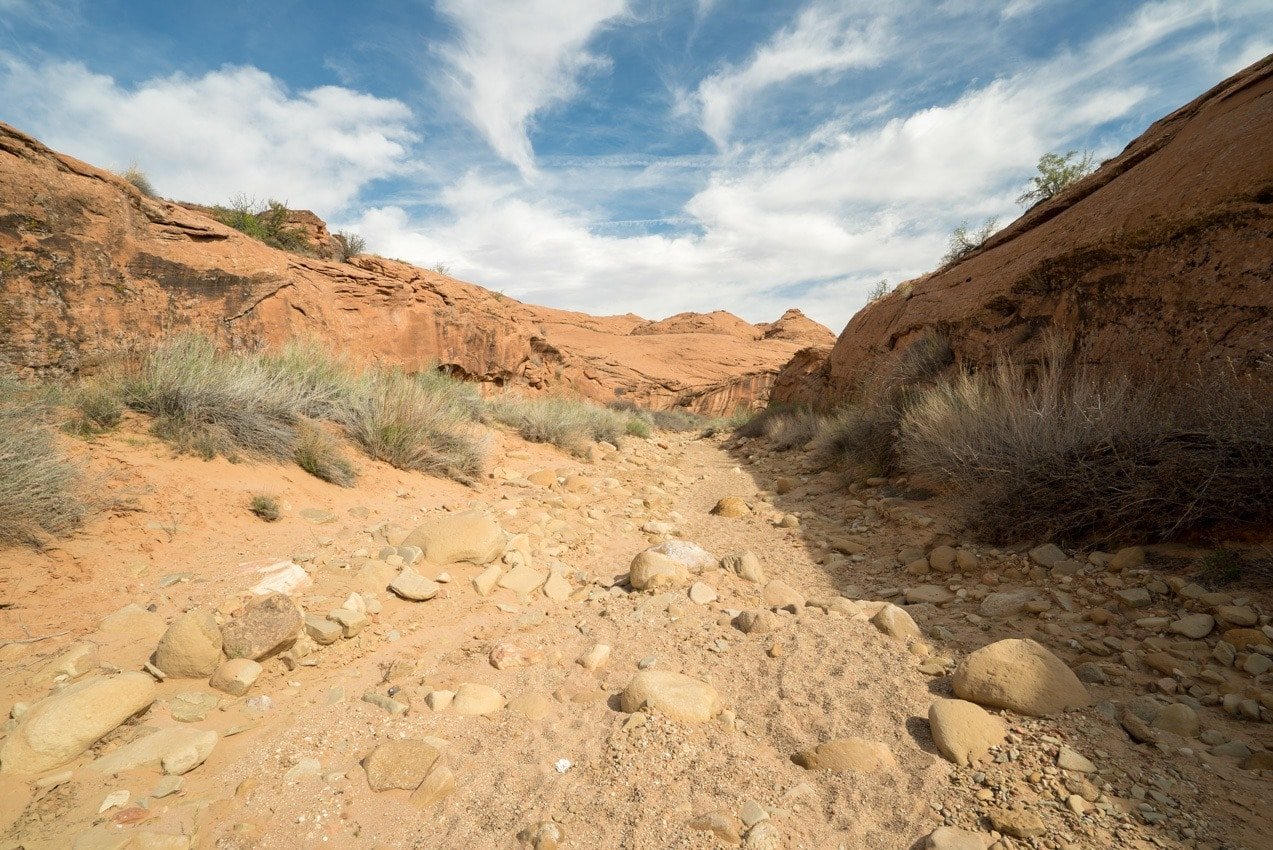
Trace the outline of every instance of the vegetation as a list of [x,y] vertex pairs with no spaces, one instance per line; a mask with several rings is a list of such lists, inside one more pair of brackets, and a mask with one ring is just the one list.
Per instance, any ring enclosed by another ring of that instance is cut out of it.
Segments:
[[67,531],[78,525],[88,512],[81,491],[82,476],[78,467],[64,456],[58,448],[53,430],[47,425],[47,409],[32,397],[18,381],[0,375],[0,544],[24,543],[38,545],[49,536]]
[[266,495],[257,495],[252,497],[249,506],[249,510],[258,517],[267,522],[276,522],[281,518],[281,514],[279,502],[275,497]]
[[156,198],[156,193],[148,176],[134,163],[127,168],[120,176],[126,181],[131,184],[147,197]]
[[104,380],[82,382],[70,390],[68,399],[71,409],[71,415],[63,427],[67,432],[85,437],[90,437],[113,429],[121,423],[124,407],[116,385]]
[[753,438],[762,438],[770,442],[776,450],[783,451],[804,447],[816,436],[823,417],[804,407],[775,404],[770,406],[751,417],[736,428],[734,433],[738,436]]
[[363,237],[355,233],[344,231],[339,231],[333,235],[340,246],[340,258],[342,262],[347,262],[353,258],[365,253],[366,243]]
[[511,395],[504,395],[487,402],[487,411],[494,420],[514,428],[525,440],[552,444],[576,454],[583,454],[594,440],[615,443],[622,434],[648,435],[649,423],[633,424],[641,421],[640,417],[630,412],[602,407],[585,401],[562,397],[527,398]]
[[1074,158],[1080,155],[1075,151],[1069,151],[1064,154],[1048,153],[1043,155],[1038,162],[1038,174],[1031,179],[1032,187],[1017,198],[1017,203],[1025,205],[1033,205],[1053,197],[1071,185],[1092,173],[1095,169],[1093,154],[1085,150],[1076,162]]
[[962,259],[983,245],[997,230],[997,218],[990,217],[976,231],[972,231],[968,223],[964,222],[955,228],[950,238],[947,252],[943,257],[941,263],[944,267]]
[[346,458],[340,442],[316,425],[306,424],[299,429],[293,458],[300,468],[320,479],[344,487],[353,487],[358,475],[351,462]]
[[258,240],[272,247],[297,253],[309,253],[309,246],[304,233],[300,228],[289,226],[287,220],[290,211],[286,203],[272,199],[262,203],[247,195],[241,194],[232,197],[227,206],[214,206],[212,212],[213,216],[222,223]]
[[867,296],[868,303],[876,301],[881,299],[890,291],[889,284],[887,279],[881,279],[875,283],[869,288]]

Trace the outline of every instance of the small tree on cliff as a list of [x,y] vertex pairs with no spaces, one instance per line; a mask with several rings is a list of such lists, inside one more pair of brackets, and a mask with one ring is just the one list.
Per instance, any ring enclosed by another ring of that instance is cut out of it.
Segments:
[[1038,163],[1038,175],[1032,178],[1032,187],[1016,199],[1018,204],[1031,205],[1052,198],[1066,188],[1095,171],[1094,158],[1091,152],[1085,150],[1079,160],[1075,161],[1075,157],[1079,156],[1078,152],[1070,150],[1063,155],[1052,153],[1043,154]]

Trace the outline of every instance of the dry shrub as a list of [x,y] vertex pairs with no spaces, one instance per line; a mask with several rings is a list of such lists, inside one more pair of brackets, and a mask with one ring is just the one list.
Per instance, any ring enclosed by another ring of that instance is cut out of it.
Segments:
[[339,441],[315,425],[306,425],[300,429],[296,443],[294,459],[298,466],[315,477],[342,487],[353,487],[358,475],[353,466],[345,456],[343,448]]
[[1007,358],[980,373],[963,372],[923,393],[908,409],[901,424],[901,448],[907,469],[941,481],[967,503],[972,528],[992,540],[1049,539],[1113,542],[1164,539],[1184,532],[1237,523],[1267,523],[1273,519],[1273,393],[1222,368],[1214,368],[1183,389],[1168,391],[1153,380],[1099,377],[1088,368],[1071,365],[1054,341],[1040,366],[1032,371]]
[[281,517],[281,509],[277,498],[267,495],[257,495],[252,497],[249,506],[250,512],[266,522],[277,522]]
[[648,436],[648,425],[635,414],[603,407],[577,399],[561,397],[527,398],[511,395],[505,395],[487,401],[487,411],[494,420],[516,429],[523,439],[533,442],[549,443],[575,454],[583,454],[594,441],[616,442],[621,435]]
[[38,545],[49,536],[65,532],[77,526],[88,513],[80,491],[81,473],[77,465],[66,458],[58,448],[54,432],[47,422],[47,411],[44,406],[30,399],[25,389],[16,381],[0,376],[0,545],[23,543]]
[[803,447],[816,437],[824,417],[820,416],[807,408],[777,404],[768,407],[746,420],[733,431],[736,436],[765,439],[776,451],[786,451]]

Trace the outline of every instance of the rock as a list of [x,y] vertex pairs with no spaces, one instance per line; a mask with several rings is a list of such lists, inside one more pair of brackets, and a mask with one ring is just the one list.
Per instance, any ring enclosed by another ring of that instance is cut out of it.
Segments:
[[399,597],[409,601],[426,601],[436,596],[442,588],[438,583],[420,574],[410,567],[403,569],[388,586],[389,590]]
[[509,700],[506,706],[506,710],[518,713],[533,721],[538,720],[545,716],[551,711],[552,702],[547,695],[530,692],[521,694]]
[[225,653],[228,658],[247,658],[258,660],[269,657],[290,647],[295,641],[302,625],[302,615],[296,604],[290,597],[277,593],[271,593],[251,601],[241,614],[221,627]]
[[1260,676],[1272,669],[1273,669],[1273,659],[1259,653],[1250,653],[1243,662],[1241,669],[1252,676]]
[[1273,644],[1268,636],[1261,630],[1257,628],[1233,628],[1225,631],[1222,636],[1223,641],[1238,651],[1243,651],[1255,646],[1267,646]]
[[787,529],[791,529],[799,527],[800,523],[799,517],[794,514],[784,514],[777,523],[777,527]]
[[744,850],[782,850],[782,843],[781,836],[776,826],[771,821],[767,820],[757,824],[746,833],[742,846]]
[[473,683],[463,683],[457,689],[450,707],[458,714],[470,716],[477,716],[493,714],[504,708],[505,702],[504,697],[495,689],[485,685]]
[[711,685],[678,672],[655,670],[643,670],[634,676],[620,695],[620,703],[623,711],[631,713],[646,709],[655,711],[681,723],[694,724],[707,722],[720,713],[722,706],[721,696]]
[[366,614],[360,611],[342,608],[328,612],[327,619],[339,625],[341,629],[342,637],[349,639],[360,633],[370,621]]
[[490,652],[488,657],[489,663],[497,669],[506,669],[526,667],[543,662],[545,658],[544,653],[537,649],[522,647],[509,642],[502,642],[495,645]]
[[981,601],[980,610],[982,616],[998,619],[1004,619],[1017,616],[1025,610],[1027,604],[1036,598],[1037,594],[1035,590],[1027,588],[1018,590],[990,593]]
[[1259,616],[1255,609],[1249,606],[1221,605],[1215,609],[1215,617],[1229,626],[1248,627],[1257,625],[1259,621]]
[[807,770],[823,770],[837,772],[873,773],[883,768],[895,767],[896,759],[885,744],[856,738],[829,740],[810,750],[799,752],[792,759]]
[[684,565],[662,554],[646,550],[637,555],[631,563],[629,571],[629,582],[635,590],[658,590],[679,587],[689,582],[689,571]]
[[154,678],[144,673],[130,672],[111,676],[97,677],[74,684],[36,703],[27,709],[0,747],[0,771],[11,773],[30,773],[43,772],[71,761],[130,717],[148,708],[155,699],[156,689]]
[[235,696],[242,696],[253,685],[260,675],[263,668],[258,662],[244,658],[227,660],[221,664],[211,678],[209,684],[213,688]]
[[598,643],[592,647],[578,658],[577,662],[586,669],[590,671],[596,671],[606,664],[611,654],[611,646],[607,644],[602,644]]
[[1144,548],[1137,546],[1120,549],[1108,562],[1106,568],[1111,572],[1121,572],[1125,570],[1138,568],[1145,563],[1145,553]]
[[561,572],[552,572],[544,584],[542,591],[545,597],[553,601],[562,602],[568,599],[573,589],[569,580]]
[[175,678],[202,678],[211,674],[220,662],[223,642],[222,632],[215,619],[213,612],[207,608],[196,608],[177,617],[169,626],[160,639],[153,657],[153,664],[167,676]]
[[1191,707],[1183,703],[1173,703],[1157,713],[1151,724],[1154,728],[1170,732],[1185,737],[1192,737],[1198,733],[1200,724],[1197,714]]
[[142,767],[160,765],[166,774],[180,775],[188,772],[204,762],[213,750],[219,737],[215,731],[175,727],[159,730],[131,743],[127,744],[92,762],[90,769],[103,774],[116,774]]
[[806,602],[805,596],[781,580],[774,579],[767,583],[762,590],[762,598],[766,606],[773,609],[787,609],[795,613],[805,606]]
[[726,518],[738,518],[749,515],[751,512],[750,506],[743,499],[736,497],[724,497],[719,500],[711,510],[712,514]]
[[498,580],[497,586],[511,591],[520,596],[527,596],[544,585],[548,578],[548,573],[537,570],[527,564],[519,564],[506,573]]
[[433,711],[443,711],[450,707],[455,697],[455,692],[448,690],[434,690],[425,696],[426,705]]
[[1007,733],[1007,727],[1000,719],[990,714],[974,703],[957,699],[938,699],[930,705],[928,715],[930,727],[935,744],[944,757],[958,765],[971,765],[985,757],[989,749],[1003,742]]
[[1061,711],[1089,706],[1092,700],[1085,687],[1066,664],[1037,642],[1027,639],[1007,639],[985,646],[968,655],[957,667],[953,679],[954,692],[961,698],[984,705],[1008,709],[1031,716],[1044,716]]
[[555,470],[544,469],[533,472],[526,476],[526,480],[531,483],[541,486],[550,486],[557,483],[558,476]]
[[178,722],[186,723],[202,721],[208,714],[219,706],[221,699],[213,694],[203,692],[185,692],[174,695],[169,703],[169,712],[171,717]]
[[98,667],[98,646],[90,642],[79,642],[60,653],[43,667],[33,678],[34,683],[43,684],[54,681],[61,677],[72,680],[79,678]]
[[1210,615],[1200,613],[1185,616],[1171,623],[1170,630],[1175,633],[1194,639],[1200,639],[1209,634],[1215,627],[1215,619]]
[[303,620],[303,626],[306,634],[319,645],[330,645],[341,638],[343,630],[340,624],[314,614],[306,614]]
[[690,600],[696,604],[703,605],[709,604],[717,600],[718,596],[717,591],[712,586],[702,582],[695,582],[690,588],[688,593]]
[[717,810],[699,815],[689,821],[687,825],[690,829],[712,832],[721,842],[731,845],[737,845],[742,841],[742,837],[738,819],[727,811]]
[[492,564],[479,574],[472,579],[472,585],[474,589],[480,596],[485,597],[490,595],[497,585],[502,574],[502,570],[497,564]]
[[921,604],[926,603],[936,605],[947,604],[955,599],[955,594],[944,587],[937,585],[921,585],[913,588],[909,588],[904,591],[904,598],[908,604]]
[[799,484],[794,478],[782,476],[775,480],[775,492],[781,496],[790,492]]
[[1152,598],[1148,590],[1144,588],[1137,587],[1117,590],[1114,592],[1114,596],[1121,601],[1124,606],[1134,609],[1145,607],[1151,604]]
[[1094,773],[1097,769],[1095,764],[1075,750],[1065,746],[1061,746],[1057,758],[1057,766],[1064,770],[1086,773]]
[[938,828],[928,835],[926,839],[926,850],[986,850],[994,841],[992,836],[963,830],[952,827],[944,826]]
[[1141,718],[1132,711],[1124,710],[1119,716],[1119,723],[1129,736],[1138,743],[1155,743],[1158,739],[1157,733]]
[[1273,751],[1264,750],[1254,752],[1247,756],[1241,761],[1239,766],[1243,769],[1250,770],[1273,770]]
[[407,738],[389,740],[379,745],[362,760],[369,786],[373,791],[380,792],[393,789],[414,790],[419,787],[441,754],[437,749],[422,740]]
[[481,512],[473,511],[433,518],[418,527],[408,535],[401,545],[419,547],[425,560],[438,565],[462,562],[484,565],[496,560],[504,554],[506,546],[506,535],[494,519]]
[[377,707],[394,716],[400,716],[405,714],[411,709],[408,704],[379,693],[369,691],[362,694],[361,701]]
[[690,573],[697,574],[708,570],[715,569],[718,565],[718,558],[698,545],[689,541],[677,539],[671,539],[650,547],[647,551],[663,555],[684,566]]
[[526,850],[558,850],[564,840],[564,833],[558,825],[550,821],[541,821],[518,832],[517,839]]
[[767,608],[754,611],[743,611],[734,619],[734,624],[738,629],[746,634],[767,634],[778,627],[778,618]]
[[766,580],[762,565],[758,557],[752,552],[748,551],[738,555],[732,555],[723,557],[720,564],[722,569],[735,574],[740,578],[746,581],[763,584]]
[[871,622],[882,633],[896,639],[904,641],[922,641],[922,636],[918,627],[909,613],[895,605],[887,603],[871,618]]
[[1033,812],[1014,810],[994,809],[989,814],[990,820],[994,829],[1013,838],[1026,839],[1039,836],[1046,832],[1046,826],[1041,818]]
[[[143,607],[136,603],[130,603],[102,619],[99,624],[99,630],[106,633],[125,633],[134,638],[142,638],[158,640],[166,630],[166,624],[162,616]],[[1242,622],[1237,625],[1248,625]]]
[[930,567],[935,571],[943,573],[954,572],[956,564],[956,551],[953,547],[946,545],[942,545],[934,548],[928,555],[928,562]]
[[1046,544],[1030,550],[1028,554],[1031,561],[1047,569],[1051,569],[1068,560],[1068,556],[1058,547],[1053,544]]
[[418,787],[409,798],[410,803],[418,809],[424,809],[439,801],[452,793],[457,787],[456,777],[443,758],[439,758],[434,764]]

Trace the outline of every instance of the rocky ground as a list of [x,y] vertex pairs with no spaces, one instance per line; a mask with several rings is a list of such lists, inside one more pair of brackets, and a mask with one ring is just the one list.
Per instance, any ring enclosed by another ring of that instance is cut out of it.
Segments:
[[0,750],[0,848],[576,847],[919,848],[1273,847],[1266,802],[1273,771],[1273,635],[1267,598],[1192,583],[1190,552],[1131,548],[1114,553],[1065,551],[1046,543],[1026,552],[992,550],[952,536],[947,510],[895,481],[848,489],[836,476],[806,468],[800,452],[773,455],[760,446],[688,434],[599,447],[588,462],[509,439],[490,478],[473,490],[439,485],[428,494],[310,488],[285,507],[287,535],[264,539],[215,522],[228,559],[181,543],[178,523],[135,564],[132,549],[102,552],[64,593],[7,565],[0,698],[12,709]]

